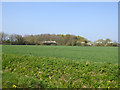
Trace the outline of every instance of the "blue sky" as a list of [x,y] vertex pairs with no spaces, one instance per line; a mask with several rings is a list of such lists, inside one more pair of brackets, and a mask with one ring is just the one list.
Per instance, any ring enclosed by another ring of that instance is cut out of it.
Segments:
[[118,41],[118,3],[116,2],[20,2],[6,2],[2,3],[2,25],[3,31],[9,34],[14,34],[12,33],[24,35],[29,34],[54,34],[69,34],[82,36],[88,39],[89,40],[94,41],[98,39],[102,39],[111,38],[109,39]]

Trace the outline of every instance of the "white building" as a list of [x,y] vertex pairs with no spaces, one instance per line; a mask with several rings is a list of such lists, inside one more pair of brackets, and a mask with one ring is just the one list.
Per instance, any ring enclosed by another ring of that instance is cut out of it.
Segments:
[[108,44],[112,44],[114,42],[109,41],[111,42],[107,42]]
[[57,44],[56,41],[43,41],[42,44],[50,45],[53,44]]
[[104,42],[99,41],[95,43],[99,44],[102,44]]
[[85,42],[81,42],[81,44],[85,44]]
[[90,46],[93,44],[90,42],[88,42],[87,45]]

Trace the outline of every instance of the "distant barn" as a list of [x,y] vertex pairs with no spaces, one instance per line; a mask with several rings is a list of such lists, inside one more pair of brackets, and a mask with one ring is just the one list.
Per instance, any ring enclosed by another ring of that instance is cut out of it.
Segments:
[[57,45],[56,41],[43,41],[42,44],[45,45]]

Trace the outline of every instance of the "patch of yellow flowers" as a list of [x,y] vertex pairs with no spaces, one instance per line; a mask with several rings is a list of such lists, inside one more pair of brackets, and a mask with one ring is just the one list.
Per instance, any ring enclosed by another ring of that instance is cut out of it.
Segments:
[[15,88],[18,86],[14,85],[12,86]]

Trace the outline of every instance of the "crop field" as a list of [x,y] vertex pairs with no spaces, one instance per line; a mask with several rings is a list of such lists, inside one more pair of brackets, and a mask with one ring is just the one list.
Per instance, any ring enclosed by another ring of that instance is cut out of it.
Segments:
[[102,88],[118,88],[118,48],[116,47],[89,47],[69,46],[49,46],[29,45],[3,45],[2,48],[2,71],[3,69],[2,78],[2,87],[5,88],[29,88],[27,87],[34,88],[97,88],[95,87]]

